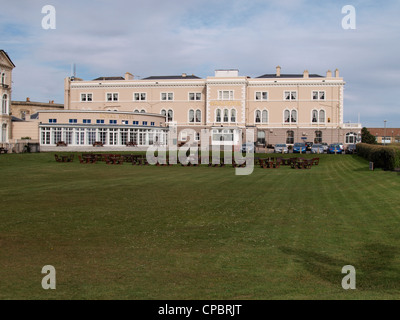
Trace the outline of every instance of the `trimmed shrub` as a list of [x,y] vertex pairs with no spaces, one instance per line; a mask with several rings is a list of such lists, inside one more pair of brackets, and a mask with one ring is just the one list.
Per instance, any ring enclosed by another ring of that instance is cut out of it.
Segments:
[[393,170],[396,168],[400,168],[400,148],[392,146],[384,146],[374,145],[363,143],[358,143],[357,146],[357,154],[362,157],[374,163],[374,168],[381,168],[385,170]]

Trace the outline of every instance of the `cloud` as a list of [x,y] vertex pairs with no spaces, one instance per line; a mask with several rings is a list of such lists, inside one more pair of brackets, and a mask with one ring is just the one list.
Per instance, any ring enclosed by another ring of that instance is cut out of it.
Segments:
[[393,93],[400,85],[398,61],[400,45],[400,22],[397,16],[400,6],[397,1],[389,0],[383,5],[374,1],[353,1],[357,15],[357,30],[342,30],[341,21],[344,16],[340,11],[347,1],[326,1],[322,2],[286,0],[256,0],[252,1],[224,0],[185,1],[177,0],[161,1],[157,0],[137,1],[109,0],[87,1],[52,1],[57,13],[57,30],[45,30],[41,29],[41,7],[49,1],[19,0],[18,5],[13,2],[6,2],[0,15],[1,47],[9,53],[17,67],[14,72],[14,86],[13,99],[23,99],[29,94],[36,100],[63,102],[63,79],[70,74],[71,63],[76,63],[78,76],[89,79],[105,75],[119,76],[128,71],[141,76],[179,74],[183,72],[204,77],[212,75],[216,68],[238,68],[242,75],[255,76],[275,72],[275,66],[280,64],[284,73],[300,73],[307,69],[312,73],[325,74],[328,69],[333,70],[338,68],[347,83],[345,93],[345,118],[357,119],[359,112],[366,121],[375,122],[378,117],[389,117],[400,127],[400,118]]

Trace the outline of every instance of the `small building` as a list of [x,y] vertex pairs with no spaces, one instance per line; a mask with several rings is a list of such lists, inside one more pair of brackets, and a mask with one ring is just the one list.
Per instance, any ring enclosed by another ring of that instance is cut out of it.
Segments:
[[400,128],[367,128],[370,133],[375,136],[376,140],[377,143],[382,144],[400,143]]
[[69,150],[90,150],[94,147],[100,145],[106,147],[120,150],[130,146],[141,147],[147,147],[154,144],[165,145],[167,141],[168,128],[165,123],[165,117],[159,114],[137,113],[120,111],[88,110],[44,110],[38,112],[37,126],[41,151],[53,151],[59,146],[65,146]]
[[40,111],[45,110],[64,110],[64,104],[58,104],[53,101],[49,101],[48,103],[31,101],[28,96],[25,101],[11,101],[10,115],[20,119],[24,121],[29,120],[31,116]]

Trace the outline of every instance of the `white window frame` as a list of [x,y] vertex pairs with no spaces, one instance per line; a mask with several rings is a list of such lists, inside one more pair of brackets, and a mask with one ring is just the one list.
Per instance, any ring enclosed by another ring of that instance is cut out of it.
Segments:
[[[268,101],[269,93],[268,91],[256,91],[255,94],[254,100],[257,101]],[[263,98],[264,93],[265,94],[267,95],[266,99]],[[257,94],[260,94],[260,99],[257,98]]]
[[[188,116],[188,123],[195,123],[195,110],[193,109],[189,109]],[[191,113],[193,113],[193,121],[191,121]]]
[[180,134],[181,141],[187,141],[188,134],[186,130],[182,130]]
[[[218,108],[216,109],[215,110],[215,116],[214,120],[215,118],[215,123],[222,123],[222,111],[223,109]],[[219,122],[217,118],[218,110],[220,113],[219,118],[220,116]]]
[[[160,100],[163,101],[174,101],[174,93],[172,92],[161,92],[160,95]],[[163,96],[165,96],[165,99],[163,99]]]
[[[134,92],[133,95],[133,101],[147,101],[147,93],[143,92]],[[138,95],[138,99],[136,99],[136,95]],[[144,98],[142,98],[142,95],[144,95]]]
[[[326,113],[325,109],[312,109],[311,112],[311,123],[314,124],[322,124],[326,123]],[[317,114],[317,116],[316,121],[313,121],[313,116],[314,110]],[[322,112],[324,112],[324,121],[320,121],[321,113]]]
[[[106,102],[118,102],[119,100],[119,93],[115,92],[107,92],[106,95]],[[108,95],[111,95],[111,100],[108,100]],[[115,100],[115,96],[116,94],[116,98]]]
[[[218,100],[229,101],[234,100],[234,91],[232,90],[219,90],[218,93]],[[224,98],[224,93],[227,93],[228,99]]]
[[[326,91],[324,90],[313,90],[311,93],[311,100],[314,101],[326,101]],[[317,99],[314,99],[314,94],[317,93]],[[321,94],[323,94],[323,98],[321,100]]]
[[[202,111],[200,109],[196,109],[194,115],[194,119],[195,123],[201,123],[202,121]],[[200,118],[198,121],[197,117],[197,113],[200,112]]]
[[[297,124],[298,122],[298,116],[299,118],[298,110],[294,108],[293,109],[289,109],[287,108],[283,110],[283,123],[286,124]],[[288,111],[289,111],[289,120],[287,123],[285,120],[285,112]],[[292,121],[292,112],[295,111],[296,113],[296,121]]]
[[[93,102],[93,93],[81,93],[80,96],[80,102]],[[89,99],[89,95],[91,96],[90,99],[92,100],[87,100]],[[84,99],[83,100],[83,95],[86,98]]]
[[[200,92],[189,92],[188,95],[188,100],[191,101],[201,101],[202,99],[202,93]],[[191,95],[193,95],[193,99],[191,99]],[[199,99],[198,96],[198,95],[200,95]]]
[[[287,90],[283,92],[283,100],[286,101],[297,101],[298,99],[298,94],[297,90],[295,91]],[[286,99],[286,94],[289,93],[289,99]],[[295,98],[293,100],[292,96],[293,92],[295,94]]]
[[[262,109],[261,112],[261,123],[266,124],[270,123],[269,122],[269,113],[268,109]],[[263,113],[266,112],[267,116],[267,117],[266,121],[263,121]]]
[[[262,115],[261,111],[257,109],[256,111],[255,109],[254,116],[254,123],[257,124],[261,123],[261,119]],[[257,114],[259,114],[259,121],[257,121]]]
[[[229,115],[229,122],[232,123],[237,123],[237,116],[238,112],[237,112],[236,108],[232,108],[231,110],[230,108]],[[233,122],[232,119],[232,114],[233,110],[235,114],[234,117],[235,118]]]

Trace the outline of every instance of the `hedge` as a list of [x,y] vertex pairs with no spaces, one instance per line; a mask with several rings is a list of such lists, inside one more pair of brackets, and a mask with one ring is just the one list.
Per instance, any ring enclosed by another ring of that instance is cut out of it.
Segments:
[[374,163],[374,168],[381,168],[385,170],[393,170],[396,168],[400,168],[400,148],[393,146],[386,146],[374,145],[363,143],[359,143],[356,148],[357,154],[362,157]]

